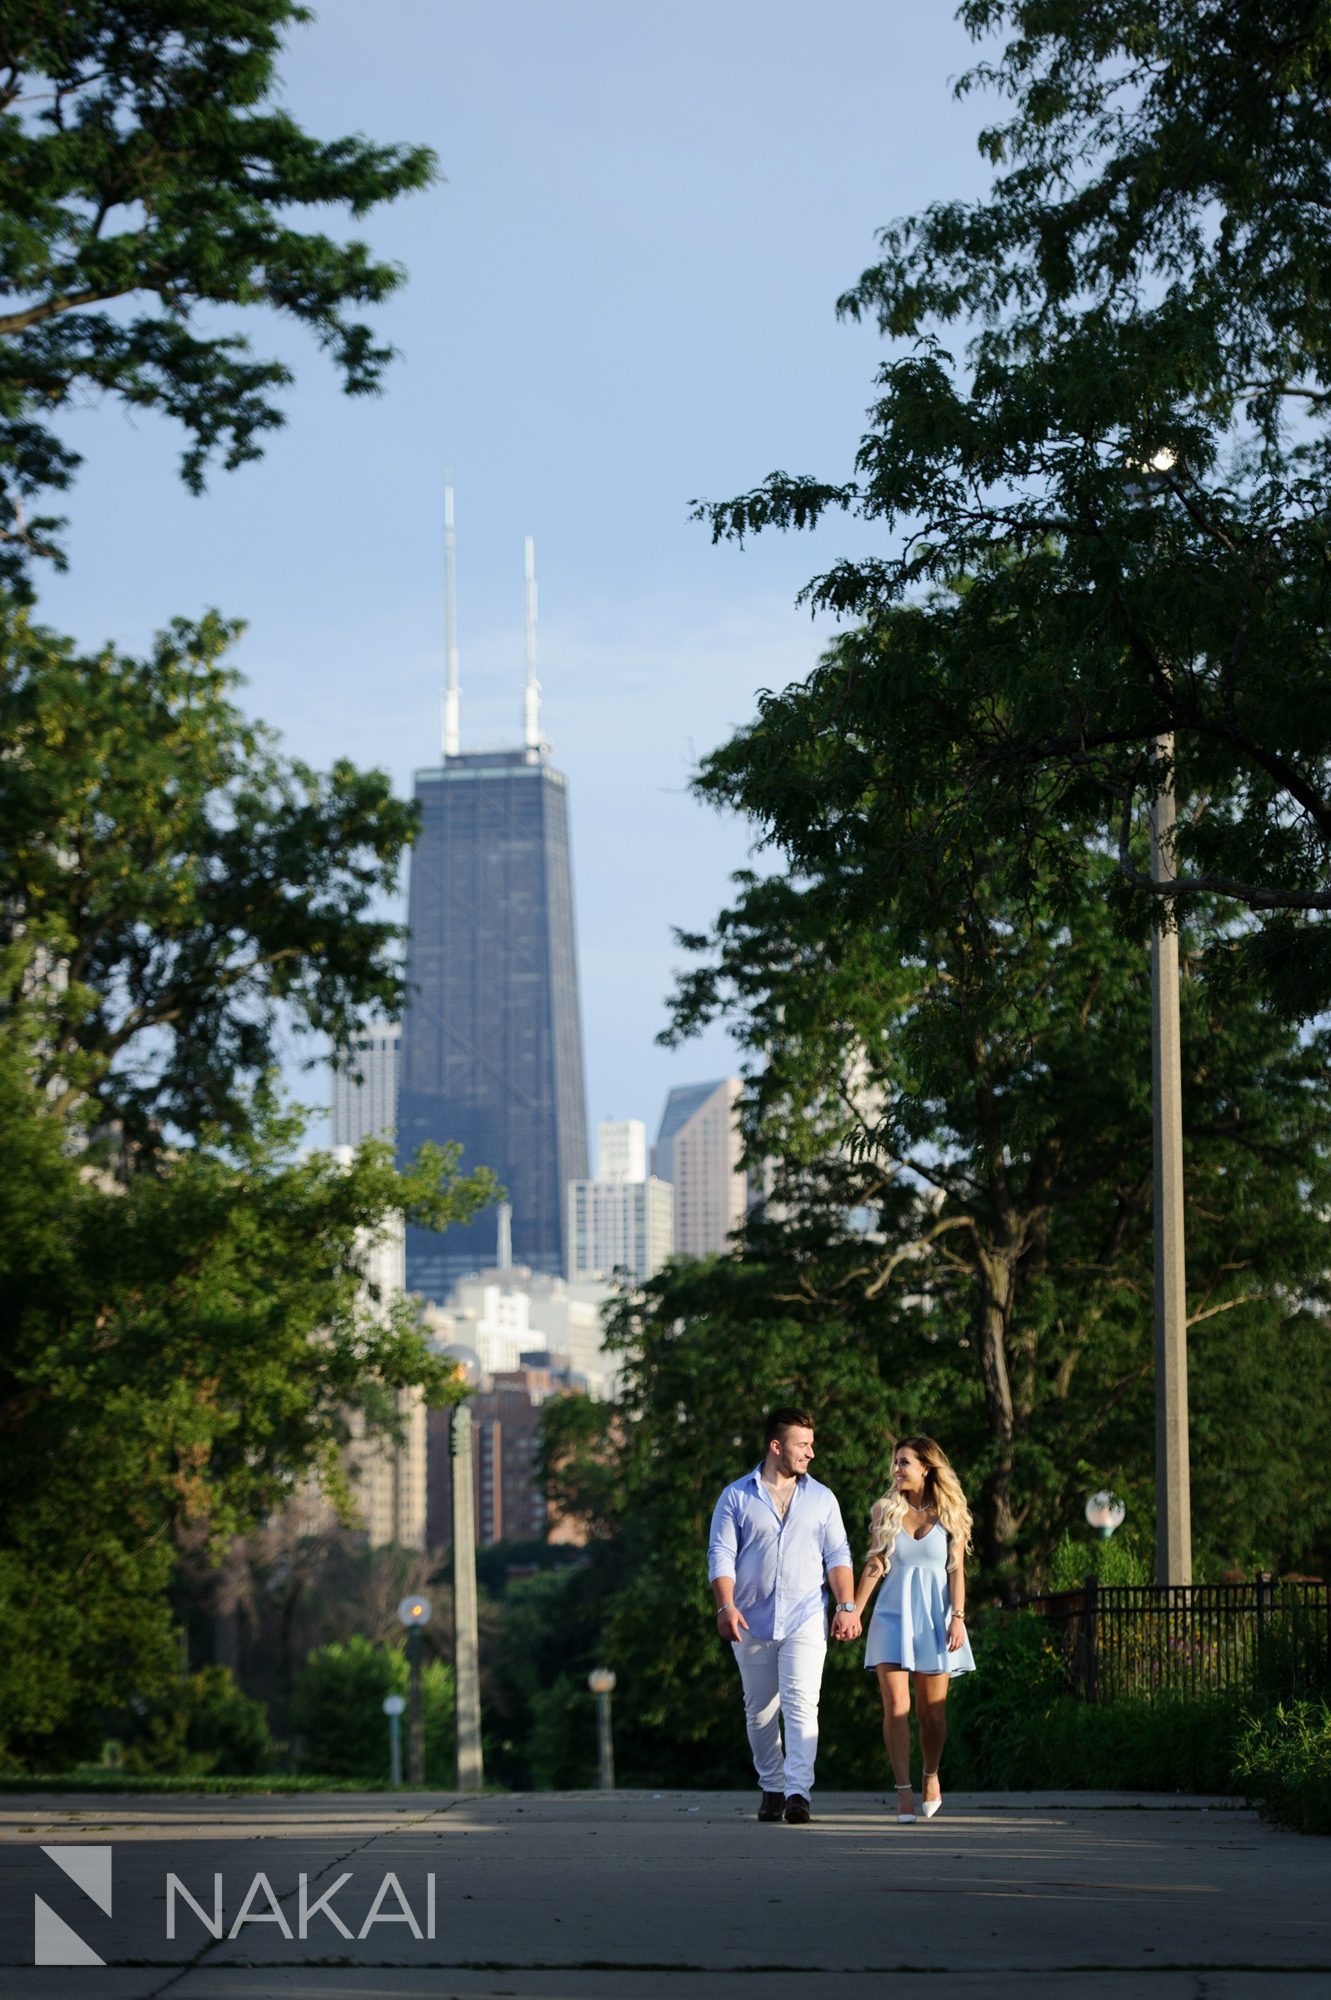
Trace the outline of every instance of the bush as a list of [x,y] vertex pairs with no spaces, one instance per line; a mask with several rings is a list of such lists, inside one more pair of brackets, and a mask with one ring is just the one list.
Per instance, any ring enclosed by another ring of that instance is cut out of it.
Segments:
[[1233,1696],[1183,1696],[1089,1704],[1070,1694],[1053,1634],[1038,1613],[1001,1614],[976,1626],[974,1640],[978,1671],[959,1680],[949,1698],[948,1776],[953,1789],[1001,1790],[1056,1789],[1229,1792],[1235,1790],[1234,1757],[1243,1719],[1240,1702]]
[[[409,1670],[404,1648],[379,1646],[359,1634],[343,1642],[334,1642],[311,1653],[297,1680],[292,1713],[299,1736],[300,1764],[307,1772],[388,1782],[390,1774],[389,1723],[382,1706],[385,1696],[408,1693]],[[423,1661],[422,1688],[425,1729],[425,1776],[428,1783],[451,1786],[454,1774],[454,1676],[452,1667],[435,1657]],[[406,1757],[406,1716],[402,1725],[404,1770]]]
[[1248,1716],[1236,1747],[1235,1769],[1240,1784],[1267,1817],[1301,1832],[1331,1834],[1331,1708],[1325,1699],[1311,1698],[1279,1704],[1267,1713]]
[[230,1669],[212,1665],[183,1678],[171,1694],[149,1707],[123,1752],[122,1768],[129,1773],[186,1776],[251,1776],[269,1771],[276,1756],[265,1707],[236,1687]]
[[1111,1538],[1076,1539],[1066,1530],[1054,1552],[1050,1569],[1049,1589],[1054,1592],[1080,1589],[1089,1575],[1106,1585],[1144,1585],[1152,1580],[1150,1564],[1136,1549],[1129,1537],[1121,1533]]

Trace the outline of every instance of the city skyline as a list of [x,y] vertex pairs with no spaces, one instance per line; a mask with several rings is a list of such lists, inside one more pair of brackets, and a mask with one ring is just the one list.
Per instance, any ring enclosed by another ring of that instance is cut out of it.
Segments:
[[[721,15],[690,0],[665,16],[581,0],[557,10],[513,0],[482,10],[396,0],[367,35],[355,0],[323,0],[314,25],[293,32],[281,64],[285,101],[315,131],[430,142],[440,155],[441,183],[359,224],[374,254],[401,261],[409,282],[372,317],[399,355],[376,398],[346,398],[311,343],[279,319],[241,330],[294,369],[287,421],[258,463],[212,478],[201,500],[184,494],[176,472],[180,434],[158,418],[71,406],[56,421],[86,461],[68,498],[70,571],[41,577],[41,619],[87,643],[142,650],[168,618],[215,606],[248,622],[234,657],[248,677],[244,706],[279,730],[289,753],[323,769],[343,755],[388,770],[401,797],[434,754],[444,660],[443,493],[451,469],[458,495],[458,631],[469,744],[510,738],[521,672],[522,535],[540,551],[545,729],[572,793],[591,1116],[655,1113],[673,1084],[734,1069],[734,1050],[720,1029],[673,1053],[655,1045],[680,955],[672,930],[705,931],[750,855],[747,830],[688,796],[697,760],[753,716],[757,691],[806,675],[832,628],[795,604],[807,577],[870,535],[858,526],[714,549],[689,502],[744,490],[777,464],[838,473],[873,391],[876,333],[836,322],[835,299],[875,256],[875,230],[896,215],[985,181],[972,138],[989,113],[977,99],[954,103],[949,82],[976,54],[947,10],[911,15],[847,0],[837,36],[813,39],[794,0],[738,0]],[[287,1075],[301,1100],[323,1107],[326,1077],[298,1070],[310,1046],[293,1043]],[[495,305],[499,272],[512,278],[514,309]]]

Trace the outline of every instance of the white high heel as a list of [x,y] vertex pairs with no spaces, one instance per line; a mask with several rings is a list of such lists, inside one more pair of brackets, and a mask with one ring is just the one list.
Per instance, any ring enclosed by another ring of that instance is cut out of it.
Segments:
[[903,1791],[909,1793],[912,1809],[908,1812],[902,1812],[899,1808],[897,1814],[897,1823],[902,1825],[915,1824],[917,1816],[914,1810],[914,1795],[913,1786],[909,1785],[897,1786],[898,1800]]
[[[941,1808],[942,1800],[940,1792],[940,1797],[934,1800],[921,1799],[920,1813],[926,1819],[931,1819]],[[938,1776],[938,1769],[932,1771],[923,1771],[923,1779]]]

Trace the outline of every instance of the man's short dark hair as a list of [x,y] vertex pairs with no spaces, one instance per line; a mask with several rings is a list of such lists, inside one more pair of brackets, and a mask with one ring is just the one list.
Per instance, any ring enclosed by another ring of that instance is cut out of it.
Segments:
[[786,1406],[771,1411],[764,1420],[763,1444],[764,1454],[771,1441],[775,1440],[783,1447],[789,1430],[795,1427],[814,1428],[812,1415],[807,1410]]

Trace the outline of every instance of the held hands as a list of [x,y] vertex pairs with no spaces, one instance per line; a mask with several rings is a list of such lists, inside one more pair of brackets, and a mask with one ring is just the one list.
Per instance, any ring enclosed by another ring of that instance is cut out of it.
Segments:
[[858,1610],[846,1611],[838,1609],[834,1614],[831,1627],[831,1636],[833,1640],[852,1641],[860,1637],[862,1629],[862,1622]]

